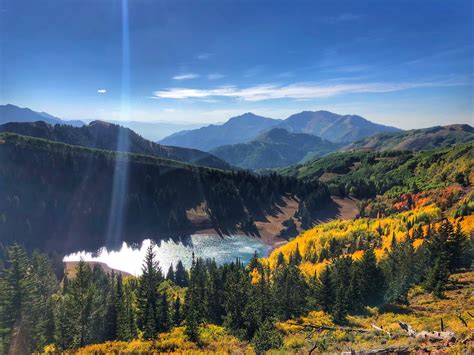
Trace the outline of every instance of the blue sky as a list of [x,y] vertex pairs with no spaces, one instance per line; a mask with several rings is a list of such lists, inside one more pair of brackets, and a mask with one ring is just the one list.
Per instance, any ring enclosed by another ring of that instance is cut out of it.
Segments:
[[0,0],[0,103],[11,103],[71,119],[126,119],[144,121],[221,122],[232,116],[249,111],[275,118],[284,118],[299,111],[324,109],[343,114],[359,114],[373,121],[405,128],[411,128],[453,123],[473,123],[474,100],[473,83],[474,25],[473,2],[452,0],[342,1],[247,1],[206,0],[196,1],[123,0]]

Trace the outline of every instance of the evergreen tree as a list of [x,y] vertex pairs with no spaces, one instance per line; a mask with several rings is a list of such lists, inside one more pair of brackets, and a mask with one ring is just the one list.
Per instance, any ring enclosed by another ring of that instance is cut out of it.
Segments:
[[175,274],[173,266],[173,264],[171,264],[169,268],[166,276],[166,280],[167,280],[171,281],[175,283],[176,281]]
[[176,267],[175,277],[175,281],[178,286],[183,287],[187,287],[189,283],[189,277],[187,272],[184,267],[182,262],[179,260]]
[[223,267],[219,268],[214,261],[209,261],[207,264],[207,268],[209,276],[208,299],[208,311],[209,309],[208,317],[209,321],[215,324],[222,324],[225,312],[224,307],[224,276]]
[[357,282],[356,284],[357,292],[360,298],[360,305],[376,305],[383,301],[383,292],[384,280],[383,273],[377,265],[375,254],[372,248],[364,251],[362,259],[354,264],[355,275],[357,273]]
[[138,302],[139,315],[138,320],[139,327],[143,332],[144,339],[150,339],[154,338],[162,327],[159,307],[160,299],[158,288],[163,279],[162,273],[158,263],[155,258],[155,253],[153,250],[153,244],[148,247],[144,262],[142,269],[142,274],[139,279]]
[[73,338],[72,347],[81,347],[90,343],[93,336],[91,332],[91,325],[93,317],[93,302],[96,290],[92,282],[92,273],[90,268],[82,259],[76,267],[74,279],[70,283],[68,292],[71,296],[66,300],[71,301],[65,303],[65,307],[71,307],[73,332],[74,336]]
[[9,349],[13,352],[28,353],[34,349],[34,337],[33,327],[35,319],[33,318],[37,311],[35,300],[35,283],[32,276],[31,267],[28,258],[24,249],[15,243],[7,249],[7,255],[8,259],[0,281],[0,288],[2,291],[0,294],[0,321],[3,349],[8,353],[9,344],[21,344],[22,348]]
[[167,293],[163,291],[161,297],[160,307],[159,312],[160,318],[159,329],[157,329],[161,332],[164,332],[168,330],[169,330],[170,325],[169,306],[168,299],[166,294]]
[[53,295],[58,291],[58,282],[49,258],[45,255],[35,251],[32,255],[31,259],[34,285],[34,301],[36,305],[34,317],[33,337],[35,341],[34,349],[37,351],[42,351],[45,345],[54,342],[54,314]]
[[174,326],[180,326],[182,321],[182,310],[181,301],[179,296],[177,296],[173,304],[173,309],[172,318]]
[[193,310],[193,317],[196,317],[196,322],[199,324],[208,320],[209,312],[208,303],[209,305],[209,286],[208,288],[209,279],[205,264],[203,259],[199,258],[193,262],[190,273],[189,285],[186,294],[185,300],[186,310]]
[[274,315],[274,306],[272,302],[271,292],[269,278],[269,270],[266,270],[261,266],[254,269],[253,273],[257,272],[257,278],[252,283],[249,288],[248,301],[245,306],[243,314],[245,333],[246,331],[245,338],[251,340],[255,333],[266,319],[268,319]]
[[351,279],[351,275],[352,259],[348,255],[335,260],[331,269],[331,279],[334,291],[334,303],[331,310],[331,315],[334,322],[340,324],[345,322],[348,311],[352,309],[354,296],[353,291],[353,279]]
[[250,280],[249,276],[242,264],[238,261],[230,265],[224,287],[224,310],[226,311],[224,325],[238,336],[243,338],[245,336],[243,328],[244,324],[244,313],[245,307],[248,303]]
[[283,344],[283,337],[280,332],[276,329],[271,320],[266,320],[260,327],[255,334],[254,338],[252,339],[252,343],[254,347],[257,354],[261,354],[271,349],[276,349],[280,348]]
[[272,291],[276,313],[279,318],[284,320],[300,316],[306,309],[307,285],[302,275],[298,266],[294,264],[283,264],[274,271],[274,279],[272,287]]
[[326,313],[330,313],[332,309],[334,301],[334,296],[330,274],[329,267],[325,267],[321,272],[318,279],[315,276],[311,289],[312,293],[313,305],[319,307]]
[[118,275],[117,282],[117,297],[118,303],[117,326],[117,339],[120,340],[129,341],[136,337],[137,333],[136,316],[136,311],[134,307],[135,294],[134,289],[136,289],[135,282],[133,279],[127,282],[123,282],[121,274]]

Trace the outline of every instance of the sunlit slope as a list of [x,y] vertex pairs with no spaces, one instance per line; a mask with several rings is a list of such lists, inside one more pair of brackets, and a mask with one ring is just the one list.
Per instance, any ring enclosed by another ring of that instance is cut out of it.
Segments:
[[344,255],[351,255],[355,259],[361,258],[365,249],[374,249],[379,261],[390,250],[394,239],[398,242],[405,240],[408,236],[412,239],[415,249],[423,243],[429,228],[436,229],[443,218],[447,218],[455,224],[459,223],[460,228],[469,237],[474,231],[474,215],[456,217],[456,208],[461,208],[468,196],[451,191],[446,193],[451,194],[448,198],[455,200],[455,207],[448,212],[438,207],[436,201],[428,199],[420,202],[421,206],[405,211],[393,214],[384,218],[361,218],[354,220],[338,220],[319,225],[303,233],[288,243],[273,251],[267,260],[272,267],[276,265],[278,256],[281,252],[288,261],[291,254],[298,250],[303,259],[300,268],[307,277],[311,277],[318,273],[330,263],[332,258]]
[[368,198],[388,192],[395,194],[415,190],[428,190],[447,187],[454,184],[469,185],[474,179],[474,143],[469,143],[434,150],[415,153],[398,151],[374,152],[361,151],[338,153],[303,164],[280,170],[283,175],[296,177],[308,180],[319,179],[329,183],[333,191],[338,193],[342,190],[357,197]]

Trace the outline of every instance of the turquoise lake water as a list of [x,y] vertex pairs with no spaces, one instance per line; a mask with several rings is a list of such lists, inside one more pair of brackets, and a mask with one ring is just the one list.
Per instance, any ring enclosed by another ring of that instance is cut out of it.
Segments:
[[[195,257],[212,258],[220,265],[231,262],[238,258],[244,263],[248,263],[256,250],[260,257],[268,255],[270,247],[262,242],[259,238],[244,236],[227,236],[223,237],[212,235],[193,235],[181,238],[177,241],[169,240],[158,243],[154,248],[157,258],[164,273],[166,273],[171,264],[176,265],[177,261],[181,260],[187,269],[191,266],[192,254],[194,251]],[[96,261],[106,263],[109,267],[127,272],[133,275],[137,275],[141,274],[141,268],[146,251],[151,242],[150,240],[145,240],[139,248],[133,248],[124,243],[119,251],[109,251],[105,249],[101,249],[98,253],[79,252],[65,256],[64,261],[78,261],[81,257],[86,261]]]

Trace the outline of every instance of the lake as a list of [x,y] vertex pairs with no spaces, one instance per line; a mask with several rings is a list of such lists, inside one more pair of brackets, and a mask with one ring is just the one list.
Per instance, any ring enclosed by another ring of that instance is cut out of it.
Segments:
[[[237,257],[245,264],[249,262],[255,251],[257,252],[260,257],[267,256],[271,247],[265,244],[258,238],[243,236],[228,236],[222,237],[214,235],[193,235],[180,238],[179,241],[168,240],[159,242],[154,247],[157,259],[165,275],[171,263],[175,266],[180,259],[187,269],[191,266],[193,251],[196,257],[213,258],[220,265],[234,261]],[[78,261],[82,258],[86,261],[92,261],[103,262],[112,268],[128,272],[133,275],[140,275],[142,265],[146,251],[151,242],[147,238],[138,249],[124,243],[120,249],[116,251],[109,251],[104,248],[95,253],[85,252],[79,252],[68,255],[64,258],[64,261]]]

